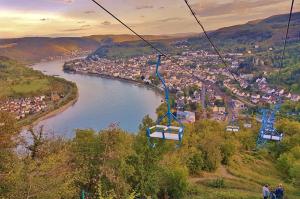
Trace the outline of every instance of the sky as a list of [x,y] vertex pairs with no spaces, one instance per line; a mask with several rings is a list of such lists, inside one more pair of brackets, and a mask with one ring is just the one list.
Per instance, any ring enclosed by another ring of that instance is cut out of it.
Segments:
[[[129,34],[131,33],[90,0],[0,0],[0,38],[9,38],[35,36],[48,36],[52,37],[67,36],[81,36],[92,35],[115,34]],[[163,34],[192,33],[201,32],[200,27],[196,24],[183,0],[98,0],[98,2],[124,21],[127,24],[137,32],[141,34]],[[228,26],[245,23],[252,20],[260,19],[279,14],[288,13],[290,6],[291,0],[189,0],[192,7],[207,30],[212,30]],[[300,1],[296,1],[294,11],[300,11]]]

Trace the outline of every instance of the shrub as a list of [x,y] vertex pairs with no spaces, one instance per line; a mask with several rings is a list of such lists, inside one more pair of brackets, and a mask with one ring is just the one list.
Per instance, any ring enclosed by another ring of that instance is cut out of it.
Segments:
[[203,157],[201,152],[198,152],[196,153],[189,158],[187,162],[187,166],[189,170],[190,174],[195,174],[202,170],[204,166],[204,162]]
[[225,182],[223,178],[219,178],[215,179],[210,182],[209,181],[209,186],[215,188],[224,188],[225,186]]
[[295,162],[291,168],[290,167],[289,173],[292,179],[293,184],[298,188],[300,189],[300,162],[299,160]]
[[289,171],[295,161],[295,157],[290,153],[285,153],[281,155],[280,156],[277,160],[277,165],[280,170],[287,175],[289,175]]
[[188,173],[183,169],[170,169],[165,172],[164,180],[165,180],[163,187],[164,193],[168,195],[169,197],[170,198],[175,199],[179,199],[183,198],[186,194],[188,190]]
[[235,153],[236,149],[235,143],[233,142],[226,141],[221,147],[222,157],[222,163],[226,165],[228,165],[230,159],[233,154]]

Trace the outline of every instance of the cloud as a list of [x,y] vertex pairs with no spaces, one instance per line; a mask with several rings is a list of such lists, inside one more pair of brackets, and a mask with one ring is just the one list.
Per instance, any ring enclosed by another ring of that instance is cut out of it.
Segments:
[[81,28],[85,28],[90,27],[92,26],[87,24],[86,25],[82,25]]
[[85,21],[79,21],[76,23],[81,24],[85,23]]
[[48,18],[41,18],[40,21],[47,21],[51,19]]
[[89,10],[84,12],[86,14],[92,14],[96,12],[94,11]]
[[225,2],[225,3],[221,1],[217,1],[214,3],[209,3],[204,1],[200,3],[198,3],[192,4],[192,8],[193,7],[196,14],[200,16],[206,16],[204,17],[213,16],[217,16],[235,13],[236,12],[242,13],[250,9],[260,8],[266,6],[274,5],[275,4],[282,3],[282,0],[271,0],[267,1],[263,0],[232,0]]
[[74,29],[70,28],[72,29],[65,29],[62,31],[67,32],[73,32],[85,30],[87,28],[72,28]]
[[111,25],[111,22],[107,21],[102,22],[101,24],[106,26]]
[[73,3],[75,1],[73,0],[53,0],[53,1],[65,3]]
[[158,22],[162,22],[165,23],[163,22],[177,21],[183,20],[183,18],[177,17],[171,17],[169,18],[162,19],[155,21]]
[[137,10],[146,9],[153,9],[153,6],[151,5],[144,5],[140,6],[137,6],[136,8]]

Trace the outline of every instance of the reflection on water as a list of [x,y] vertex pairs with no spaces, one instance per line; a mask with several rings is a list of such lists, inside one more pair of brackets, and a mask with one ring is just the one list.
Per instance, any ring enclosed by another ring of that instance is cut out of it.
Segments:
[[62,70],[63,61],[51,61],[53,62],[40,63],[31,67],[49,75],[57,75],[63,78],[76,83],[79,91],[79,98],[76,104],[59,114],[51,118],[45,120],[39,123],[37,126],[44,125],[46,131],[52,131],[61,136],[72,137],[74,136],[74,129],[79,128],[91,128],[97,130],[105,128],[110,124],[117,122],[120,127],[130,132],[137,132],[138,126],[145,115],[149,114],[152,118],[156,118],[155,110],[161,102],[161,98],[160,94],[148,88],[130,83],[122,81],[107,79],[99,77],[65,73]]

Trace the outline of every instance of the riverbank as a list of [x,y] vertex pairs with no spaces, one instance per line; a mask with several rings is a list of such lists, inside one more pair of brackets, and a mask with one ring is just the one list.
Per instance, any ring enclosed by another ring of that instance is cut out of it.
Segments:
[[[73,106],[69,104],[72,107],[65,110],[61,109],[61,111],[56,114],[51,111],[51,115],[46,114],[38,120],[34,120],[35,128],[37,125],[44,125],[45,131],[55,132],[56,135],[70,138],[74,137],[74,129],[82,129],[91,128],[96,130],[100,130],[105,128],[112,123],[118,122],[122,128],[129,132],[134,133],[138,131],[138,126],[145,115],[149,115],[151,118],[156,119],[155,109],[161,104],[162,96],[159,90],[149,85],[147,86],[143,83],[101,76],[98,77],[85,74],[84,75],[64,72],[62,69],[63,61],[51,61],[53,62],[39,63],[31,67],[35,70],[41,71],[45,74],[50,76],[59,75],[59,79],[64,79],[77,85],[79,94],[79,98]],[[53,108],[57,108],[69,102],[68,99],[74,99],[76,93],[75,93],[69,98],[65,98],[64,102],[50,107],[49,110],[53,110]],[[64,90],[69,93],[70,89]]]
[[[69,100],[69,101],[62,105],[57,108],[55,108],[52,110],[39,114],[35,115],[31,118],[28,118],[23,121],[22,121],[19,123],[20,127],[24,129],[28,129],[31,126],[35,126],[42,121],[48,119],[57,115],[63,112],[73,105],[78,101],[79,97],[79,93],[77,87],[76,88],[76,93],[75,98]],[[68,92],[68,95],[71,95],[73,91],[71,89],[69,94]],[[68,97],[64,97],[67,98],[61,101],[67,100]],[[75,88],[70,88],[73,89]]]
[[36,120],[34,122],[33,121],[31,125],[35,126],[36,125],[40,122],[44,120],[48,119],[57,115],[63,112],[70,107],[71,107],[78,101],[79,95],[78,91],[77,90],[76,98],[70,101],[64,105],[58,108],[59,109],[54,109],[54,110],[49,112],[45,115],[40,117]]
[[109,75],[101,74],[97,73],[87,72],[70,71],[64,70],[64,72],[72,74],[76,74],[92,76],[99,77],[107,79],[116,80],[124,82],[131,83],[138,86],[142,86],[153,90],[153,91],[157,92],[162,95],[164,94],[164,91],[162,90],[158,87],[152,84],[147,84],[141,81],[130,79],[123,78],[121,77],[117,77]]

